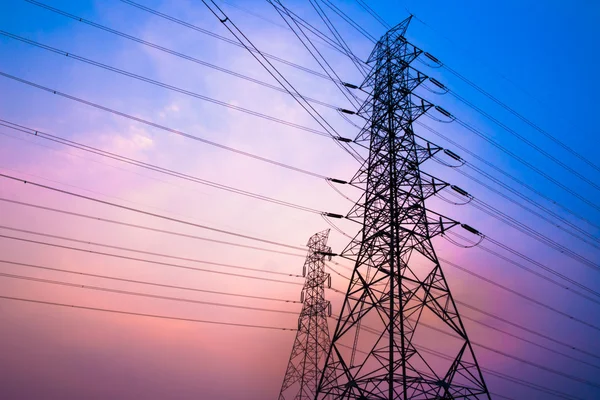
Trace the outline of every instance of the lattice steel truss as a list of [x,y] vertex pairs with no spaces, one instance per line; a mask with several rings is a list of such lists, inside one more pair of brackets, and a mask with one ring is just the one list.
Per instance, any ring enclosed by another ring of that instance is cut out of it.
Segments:
[[330,286],[330,275],[325,272],[325,257],[331,258],[331,249],[326,245],[330,229],[314,234],[308,241],[308,252],[304,266],[303,273],[306,279],[301,295],[303,305],[298,322],[298,330],[278,400],[305,399],[314,399],[318,382],[321,376],[327,353],[330,347],[330,336],[327,319],[331,314],[331,306],[329,301],[325,300],[324,294],[326,285]]
[[[355,266],[328,354],[325,368],[320,380],[316,399],[489,399],[488,391],[430,239],[459,223],[425,209],[425,200],[436,192],[438,185],[432,177],[420,171],[420,165],[441,149],[415,136],[411,124],[433,105],[412,92],[427,78],[410,65],[422,52],[403,38],[411,18],[385,33],[376,45],[368,60],[373,68],[360,88],[372,94],[358,113],[369,120],[355,141],[369,144],[369,156],[351,182],[365,189],[363,196],[346,217],[362,223],[362,230],[341,254],[355,260]],[[435,353],[451,355],[453,362],[437,357]]]

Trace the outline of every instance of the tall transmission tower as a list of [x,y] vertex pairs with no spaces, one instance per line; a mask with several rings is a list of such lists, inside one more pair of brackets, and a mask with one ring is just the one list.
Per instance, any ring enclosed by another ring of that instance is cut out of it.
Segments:
[[331,258],[331,250],[327,243],[330,229],[314,234],[308,241],[308,252],[304,266],[303,273],[306,279],[301,295],[303,306],[298,322],[298,329],[288,365],[279,396],[279,400],[307,400],[315,398],[318,381],[321,377],[326,356],[330,346],[330,333],[328,328],[327,317],[331,315],[331,305],[324,297],[325,285],[331,286],[330,277],[325,271],[325,257]]
[[[320,380],[316,399],[490,399],[489,394],[469,340],[436,255],[431,239],[460,223],[425,209],[425,200],[437,192],[440,181],[420,170],[421,164],[442,149],[415,135],[411,124],[433,105],[412,92],[427,78],[410,65],[422,52],[405,40],[404,35],[410,22],[409,18],[385,34],[377,43],[367,62],[373,67],[360,88],[371,94],[358,113],[369,120],[355,141],[369,143],[369,156],[352,180],[353,184],[365,187],[364,194],[346,217],[362,224],[362,229],[341,254],[355,260],[355,266],[331,343],[324,371]],[[452,362],[439,357],[440,353],[451,356]],[[462,226],[468,230],[475,231],[467,225]]]

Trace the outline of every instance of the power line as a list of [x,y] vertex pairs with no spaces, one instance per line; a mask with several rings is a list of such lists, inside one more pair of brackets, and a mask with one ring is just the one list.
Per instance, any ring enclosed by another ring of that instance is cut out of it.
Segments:
[[215,294],[219,295],[237,297],[252,299],[278,302],[294,304],[299,304],[299,301],[268,297],[226,292],[188,287],[176,285],[172,285],[117,277],[90,273],[63,269],[13,261],[3,260],[0,259],[0,263],[49,271],[58,272],[75,275],[88,277],[105,279],[114,281],[144,285],[149,286],[203,293]]
[[126,247],[111,245],[84,240],[77,239],[56,235],[12,227],[0,225],[0,229],[32,235],[39,236],[73,242],[76,243],[96,246],[135,253],[160,257],[202,264],[212,265],[227,268],[246,270],[251,271],[285,276],[298,278],[302,278],[302,276],[288,273],[246,267],[222,263],[196,259],[176,256],[165,254],[128,248]]
[[[158,11],[129,0],[120,0],[123,2],[139,9],[175,23],[205,34],[217,39],[243,48],[244,46],[236,41],[214,33],[179,19]],[[261,54],[268,58],[297,69],[319,77],[328,80],[331,78],[326,75],[321,73],[286,60],[282,58],[261,51]]]
[[193,135],[177,130],[125,113],[73,96],[61,92],[17,77],[0,71],[0,75],[13,80],[42,90],[98,109],[104,111],[165,131],[225,150],[257,160],[307,175],[323,179],[332,179],[323,175],[277,161],[273,160],[231,147],[227,146]]
[[600,211],[600,206],[579,194],[579,193],[571,189],[550,175],[515,153],[471,125],[457,118],[454,120],[460,125],[483,139],[509,156],[555,185],[583,202],[598,211]]
[[290,245],[265,239],[255,237],[234,232],[198,224],[183,220],[145,211],[131,207],[126,206],[71,192],[46,185],[41,184],[0,173],[0,177],[4,178],[45,189],[83,199],[118,208],[137,213],[186,225],[234,236],[246,239],[258,241],[278,246],[304,251],[302,247]]
[[275,117],[222,101],[194,92],[168,84],[137,74],[130,72],[71,53],[16,35],[0,30],[0,34],[5,36],[70,58],[113,72],[132,78],[195,98],[238,111],[260,118],[314,134],[319,136],[330,137],[327,133]]
[[[93,220],[150,231],[198,240],[238,247],[243,248],[291,256],[305,258],[304,254],[287,252],[261,247],[246,245],[239,243],[232,242],[197,236],[178,232],[155,228],[137,224],[128,223],[121,221],[104,218],[92,215],[73,212],[65,210],[28,203],[4,198],[0,198],[0,201],[47,211],[89,219]],[[294,248],[297,246],[289,245]]]
[[[24,0],[32,4],[64,16],[102,30],[161,51],[198,64],[254,83],[282,93],[289,94],[285,89],[246,75],[227,69],[197,58],[176,51],[145,40],[122,32],[77,16],[34,0]],[[300,96],[306,100],[332,109],[338,109],[339,107],[330,104],[304,95]]]
[[236,305],[214,302],[205,301],[176,297],[149,294],[124,290],[106,288],[98,286],[77,284],[61,281],[17,275],[14,274],[0,273],[0,277],[24,280],[33,282],[64,286],[67,287],[81,288],[91,290],[133,296],[181,302],[220,307],[240,309],[251,311],[271,312],[275,313],[292,314],[297,315],[298,313],[294,311],[284,310],[279,310],[259,307]]
[[[490,114],[454,91],[450,90],[449,93],[462,102],[485,117],[529,146],[564,169],[596,189],[600,191],[600,185],[599,185],[590,179],[568,165],[545,150],[540,146],[531,141]],[[592,164],[596,169],[596,166]]]
[[292,95],[295,93],[299,95],[298,91],[289,81],[269,60],[237,26],[223,11],[218,5],[211,0],[212,5],[225,17],[219,16],[217,12],[204,0],[201,1],[207,8],[223,25],[256,60],[282,87],[290,93],[294,99],[327,133],[334,141],[337,145],[359,162],[364,161],[360,155],[351,147],[346,147],[348,139],[341,137],[328,121],[309,103],[300,97]]
[[[0,238],[8,239],[23,242],[40,245],[63,249],[99,255],[133,261],[183,269],[201,272],[211,273],[236,277],[282,283],[296,285],[302,285],[302,283],[281,280],[269,278],[239,274],[192,267],[176,264],[156,261],[134,257],[127,256],[74,247],[28,239],[9,236],[7,235],[0,235]],[[302,278],[300,276],[295,276],[291,274],[287,276]],[[256,270],[256,272],[266,272],[266,270]]]
[[137,160],[91,146],[80,143],[55,135],[50,134],[8,121],[0,118],[0,125],[37,137],[94,154],[98,155],[167,175],[173,176],[181,179],[200,184],[263,201],[307,212],[319,214],[324,214],[324,212],[308,207],[303,206],[293,203],[269,197],[261,194],[240,189],[175,171],[171,169],[165,168],[149,163]]
[[260,325],[256,325],[235,323],[215,321],[166,316],[162,315],[150,314],[133,312],[110,309],[91,307],[79,305],[45,301],[0,295],[0,299],[26,302],[31,303],[49,305],[93,311],[98,311],[102,312],[133,316],[137,316],[180,321],[200,323],[241,327],[266,329],[288,331],[296,331],[296,328],[286,328]]
[[[432,133],[448,142],[487,166],[544,199],[559,207],[573,216],[599,229],[600,225],[595,223],[584,216],[572,210],[561,203],[544,194],[530,185],[505,171],[505,170],[495,165],[484,158],[434,129],[420,121],[415,121],[415,123]],[[576,225],[572,224],[558,216],[550,210],[531,199],[530,197],[523,195],[521,191],[516,190],[469,162],[465,162],[466,166],[472,169],[493,182],[528,202],[549,213],[580,232],[589,235],[588,233]]]

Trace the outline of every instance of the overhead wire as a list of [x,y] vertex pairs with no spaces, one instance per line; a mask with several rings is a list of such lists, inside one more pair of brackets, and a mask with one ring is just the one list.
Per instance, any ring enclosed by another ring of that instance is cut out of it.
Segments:
[[[97,255],[150,264],[176,268],[200,272],[211,273],[221,275],[231,276],[240,278],[295,285],[303,285],[299,282],[287,281],[282,280],[257,276],[253,276],[214,270],[186,266],[184,265],[169,263],[116,254],[87,249],[80,248],[35,240],[0,234],[0,238],[32,244],[58,248],[65,250],[69,250]],[[286,276],[302,278],[301,275],[286,274],[288,275]],[[253,271],[262,273],[268,270],[255,270]],[[250,268],[242,268],[246,270],[254,270]]]
[[296,304],[300,303],[300,301],[290,300],[278,298],[237,293],[226,292],[190,287],[138,280],[84,272],[44,266],[33,264],[0,259],[0,263],[20,267],[24,267],[47,271],[58,272],[73,275],[104,279],[119,282],[138,284],[148,286],[179,290],[228,296],[268,301]]
[[347,147],[345,141],[340,141],[342,138],[333,127],[311,104],[300,97],[291,94],[295,93],[299,94],[298,90],[289,81],[269,60],[237,26],[223,11],[213,0],[209,0],[216,9],[225,17],[221,18],[213,8],[204,0],[201,1],[208,9],[238,41],[279,84],[290,93],[294,99],[326,132],[324,135],[329,135],[339,147],[352,156],[356,161],[360,162],[364,161],[360,155],[351,147]]
[[[246,75],[216,65],[208,62],[162,46],[108,27],[66,12],[62,10],[55,8],[34,0],[24,0],[30,3],[56,13],[77,21],[138,43],[192,62],[227,74],[265,87],[282,93],[289,94],[289,92],[280,87]],[[337,109],[340,107],[301,94],[300,96],[308,101],[332,109]]]
[[[557,206],[566,212],[584,222],[600,229],[600,225],[595,223],[588,218],[580,214],[538,190],[529,184],[511,174],[482,157],[443,134],[418,120],[413,122],[458,148],[467,154],[506,177],[535,194]],[[533,204],[538,204],[538,207],[543,207],[528,197],[523,195],[521,191],[516,190],[505,184],[485,171],[469,162],[463,164],[468,167],[514,194]],[[573,229],[580,229],[583,234],[583,231],[574,224]]]
[[39,283],[92,290],[123,295],[150,298],[155,299],[189,303],[210,306],[239,309],[250,311],[256,311],[298,315],[298,312],[289,310],[282,310],[251,306],[239,305],[191,299],[185,298],[151,294],[119,289],[113,289],[100,286],[79,284],[55,280],[5,273],[0,272],[0,277],[22,280]]
[[97,109],[111,113],[115,115],[131,120],[168,132],[212,146],[254,159],[260,161],[317,178],[326,179],[331,179],[324,175],[309,171],[301,168],[295,167],[285,163],[260,156],[212,141],[174,129],[165,126],[151,121],[122,112],[73,96],[67,94],[6,73],[0,71],[0,76],[2,76],[24,84],[65,98]]
[[67,195],[110,206],[124,210],[165,220],[185,225],[208,230],[215,232],[247,239],[301,251],[305,251],[304,248],[270,240],[265,239],[217,228],[207,226],[184,220],[146,211],[139,209],[103,200],[50,186],[26,180],[6,174],[0,173],[0,177],[30,185],[43,189]]
[[[40,232],[19,228],[2,225],[0,225],[0,229],[32,235],[72,242],[80,244],[95,246],[117,250],[158,257],[171,259],[180,261],[184,261],[233,269],[237,269],[256,272],[278,275],[297,278],[302,278],[302,276],[300,275],[277,271],[267,270],[247,267],[217,262],[186,257],[176,256],[168,254],[147,251],[120,246],[112,245],[85,240],[78,239],[52,234]],[[16,240],[18,239],[10,238]]]
[[256,117],[287,126],[314,134],[320,136],[328,137],[328,134],[319,130],[308,127],[239,106],[204,95],[162,82],[137,74],[127,71],[96,61],[50,46],[13,34],[0,30],[0,34],[5,36],[31,45],[52,52],[113,72],[173,91],[214,104],[241,112]]
[[188,181],[200,184],[263,201],[307,212],[319,214],[324,214],[324,212],[308,207],[274,198],[257,193],[244,190],[187,174],[181,173],[171,169],[161,167],[154,164],[148,163],[94,147],[28,127],[5,120],[0,118],[0,126],[4,126],[27,134],[87,152],[135,166]]
[[216,321],[187,318],[143,313],[118,310],[86,306],[39,300],[23,298],[11,296],[0,295],[0,299],[55,306],[101,312],[132,316],[145,317],[170,320],[219,325],[233,326],[238,327],[255,328],[286,331],[291,331],[295,332],[297,329],[262,325],[235,323],[231,322]]
[[144,230],[197,240],[254,250],[284,255],[304,258],[306,255],[299,253],[294,253],[262,247],[253,246],[244,244],[204,237],[168,230],[156,228],[138,224],[129,223],[122,221],[100,217],[88,214],[78,213],[61,209],[9,199],[0,197],[0,201],[41,210],[88,219],[96,221],[124,226]]

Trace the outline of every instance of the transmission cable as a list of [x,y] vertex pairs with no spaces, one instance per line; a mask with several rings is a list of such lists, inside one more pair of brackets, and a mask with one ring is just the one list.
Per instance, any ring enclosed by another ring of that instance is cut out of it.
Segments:
[[260,118],[314,134],[320,136],[329,137],[329,134],[312,128],[301,125],[235,105],[184,89],[133,73],[86,58],[46,45],[0,30],[0,34],[46,50],[104,69],[113,72],[132,78],[160,87],[192,97],[254,116]]
[[300,97],[292,94],[295,93],[299,94],[298,90],[285,77],[263,54],[253,43],[221,9],[214,1],[209,0],[213,5],[225,18],[221,18],[205,0],[201,1],[207,8],[225,27],[238,41],[277,82],[293,96],[294,100],[327,132],[322,135],[327,135],[331,137],[337,145],[354,158],[357,162],[361,163],[365,160],[351,147],[346,147],[345,144],[349,139],[342,138],[326,119],[309,103]]
[[13,80],[42,90],[104,111],[165,131],[184,137],[239,154],[264,162],[301,173],[307,175],[323,179],[331,179],[326,176],[280,162],[227,146],[196,136],[174,129],[122,112],[58,91],[17,77],[0,71],[0,75]]
[[301,247],[273,241],[221,229],[198,224],[191,222],[159,214],[154,213],[131,207],[91,197],[42,184],[31,181],[25,180],[12,176],[0,173],[0,177],[30,185],[40,188],[60,193],[79,198],[125,210],[165,220],[212,231],[238,237],[246,239],[258,241],[278,246],[289,248],[296,250],[305,251],[305,249]]
[[0,229],[9,230],[9,231],[23,233],[31,235],[67,241],[82,244],[108,248],[115,250],[125,251],[140,254],[177,260],[182,261],[186,261],[201,264],[211,265],[226,268],[237,269],[250,271],[284,276],[298,278],[302,278],[301,275],[287,273],[283,272],[252,268],[228,264],[210,261],[171,255],[167,254],[141,250],[89,241],[71,238],[62,236],[39,232],[18,228],[0,225]]
[[[531,141],[490,114],[454,91],[450,90],[449,92],[457,99],[488,119],[535,150],[561,167],[594,188],[600,191],[600,185],[590,179],[571,167],[548,152],[538,145]],[[593,166],[597,168],[600,172],[600,168]]]
[[94,154],[146,169],[163,174],[226,191],[271,203],[307,212],[319,214],[325,214],[324,212],[308,207],[285,201],[276,199],[260,194],[240,189],[179,172],[127,157],[70,140],[38,130],[14,123],[0,118],[0,125],[37,137]]
[[266,329],[288,331],[298,331],[294,328],[287,328],[270,326],[246,324],[226,322],[205,320],[169,316],[134,312],[102,308],[84,306],[80,305],[62,303],[38,300],[0,295],[0,299],[25,302],[39,304],[49,305],[93,311],[97,311],[132,316],[137,316],[154,318],[179,321],[201,323],[219,325],[223,325],[241,327]]
[[[119,31],[77,16],[39,2],[32,0],[24,0],[40,7],[88,25],[144,45],[195,63],[248,81],[282,93],[289,94],[289,92],[280,87],[263,81],[210,63],[159,45],[128,34]],[[311,102],[328,108],[338,110],[340,107],[303,95],[299,95],[304,99]]]
[[[194,30],[228,43],[243,48],[244,46],[236,41],[217,34],[166,14],[155,10],[130,0],[119,0],[137,8],[170,21]],[[261,54],[268,58],[289,66],[330,81],[330,77],[324,74],[302,66],[262,51]]]
[[155,232],[198,240],[227,245],[237,247],[261,251],[284,255],[305,258],[304,254],[281,251],[267,248],[248,245],[193,235],[167,230],[155,228],[138,224],[134,224],[116,220],[109,219],[87,214],[78,213],[60,209],[24,202],[14,200],[0,197],[0,201],[27,207],[68,215],[89,219],[102,222]]
[[[546,195],[525,182],[508,173],[503,169],[498,167],[472,151],[427,125],[418,120],[413,122],[455,146],[487,166],[500,173],[518,184],[562,209],[571,215],[593,226],[600,230],[600,225],[596,224],[584,216],[574,211]],[[465,165],[514,194],[535,205],[539,208],[543,206],[524,195],[519,191],[512,188],[486,172],[471,163],[465,162]],[[583,233],[587,233],[575,225],[571,226]],[[565,219],[563,222],[568,223]]]
[[[178,264],[168,263],[133,257],[80,248],[33,240],[5,235],[0,235],[1,238],[33,244],[69,250],[116,258],[133,261],[170,267],[202,272],[211,273],[242,278],[295,285],[303,285],[302,283],[269,278],[232,273],[186,266]],[[292,277],[303,278],[300,275],[286,274],[282,274]],[[266,270],[256,270],[256,272],[266,272]],[[242,268],[245,269],[254,270],[249,268]]]
[[469,79],[444,63],[442,66],[447,70],[460,79],[493,101],[542,134],[556,144],[594,169],[600,172],[600,167],[595,163],[578,152],[568,145],[563,142],[553,135],[518,112],[516,110],[489,93]]
[[39,278],[5,273],[0,273],[0,277],[23,280],[40,283],[93,290],[124,295],[151,298],[155,299],[182,302],[211,306],[241,309],[251,311],[256,311],[298,315],[299,312],[287,310],[281,310],[259,307],[247,306],[205,301],[184,298],[150,294],[124,290],[106,288],[101,286],[78,284],[55,280]]
[[270,301],[294,304],[302,303],[300,301],[269,297],[226,292],[188,287],[184,286],[164,284],[154,282],[142,281],[133,279],[121,278],[112,276],[89,273],[58,268],[37,265],[13,261],[3,260],[0,259],[0,263],[7,264],[14,266],[32,268],[41,270],[57,272],[80,276],[105,279],[114,281],[138,284],[147,286],[160,287],[164,288],[203,293],[215,294],[219,295],[246,298],[250,299]]

